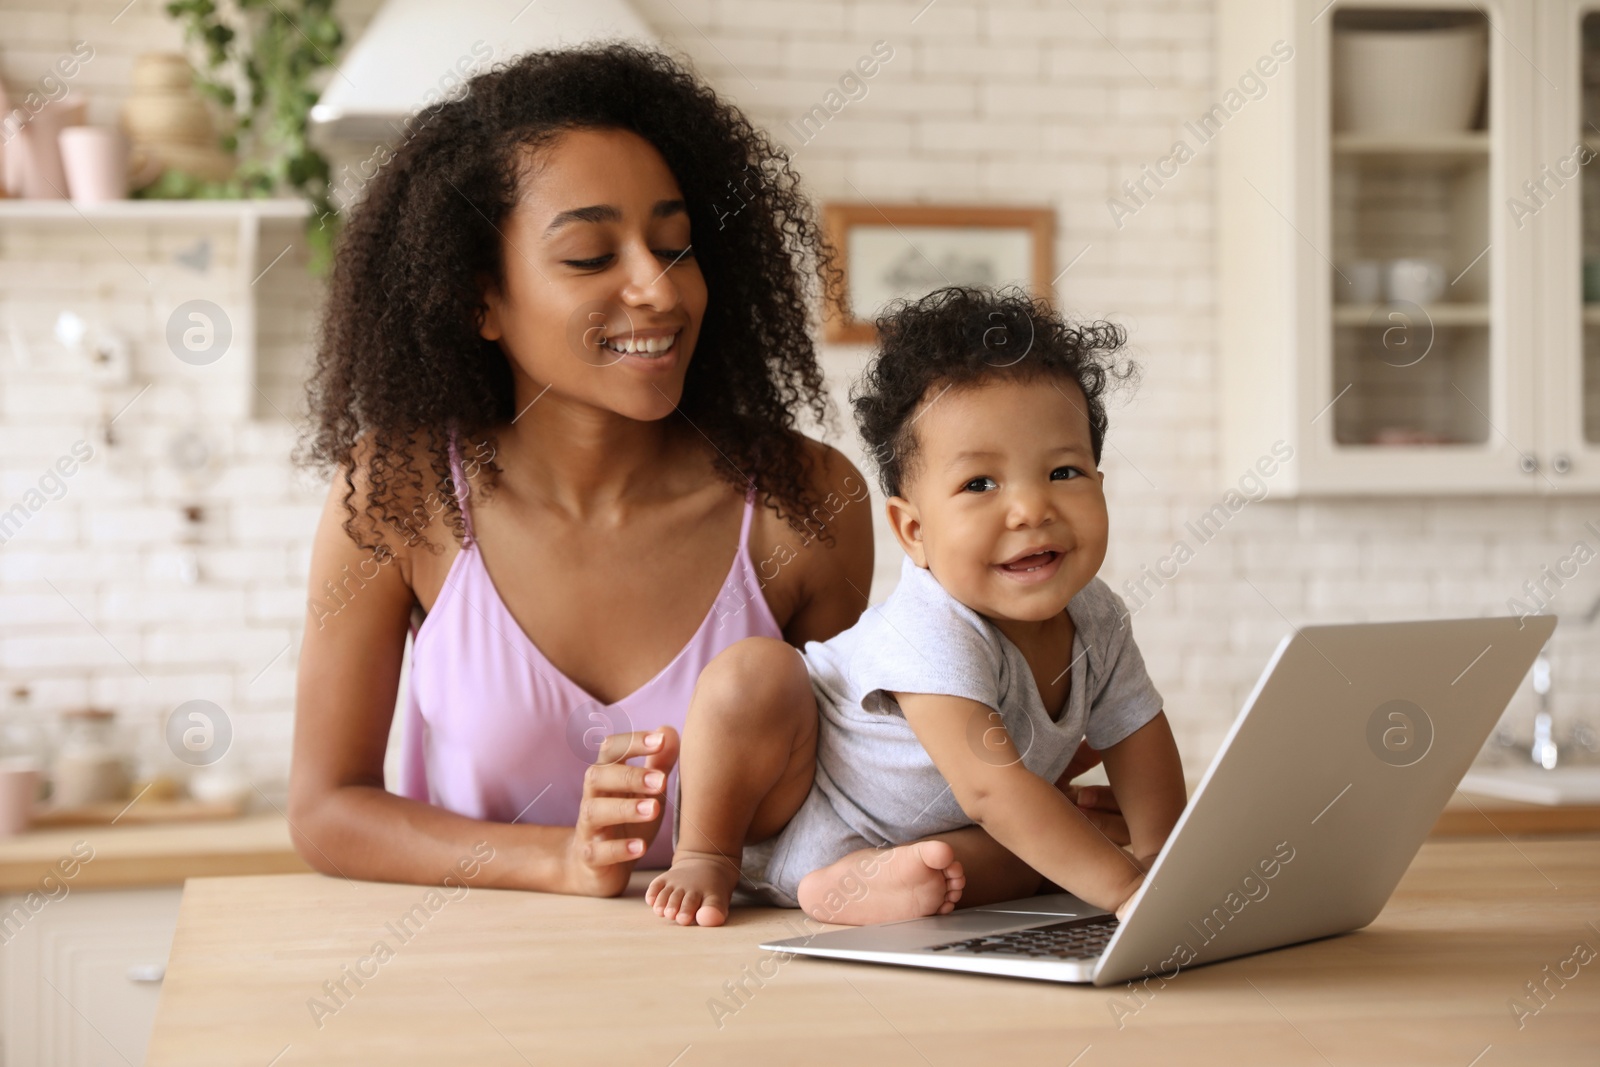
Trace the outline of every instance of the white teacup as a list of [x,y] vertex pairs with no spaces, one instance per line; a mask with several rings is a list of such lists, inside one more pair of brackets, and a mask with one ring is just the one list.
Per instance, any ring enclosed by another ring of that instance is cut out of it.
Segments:
[[1447,282],[1444,265],[1436,260],[1425,258],[1399,258],[1388,261],[1386,273],[1386,297],[1391,302],[1407,301],[1418,305],[1426,305],[1436,302],[1443,296]]

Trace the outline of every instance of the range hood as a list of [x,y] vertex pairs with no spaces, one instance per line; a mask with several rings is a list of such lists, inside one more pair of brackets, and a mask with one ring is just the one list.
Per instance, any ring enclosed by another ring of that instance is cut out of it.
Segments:
[[617,37],[652,45],[658,40],[625,0],[460,0],[447,4],[434,0],[387,0],[352,48],[343,56],[309,117],[314,141],[386,142],[400,135],[406,119],[428,104],[459,91],[461,84],[494,63],[530,51]]

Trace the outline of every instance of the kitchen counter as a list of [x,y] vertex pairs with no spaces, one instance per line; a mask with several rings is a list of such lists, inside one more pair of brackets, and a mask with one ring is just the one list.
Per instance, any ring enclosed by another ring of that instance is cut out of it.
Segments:
[[294,852],[285,819],[276,812],[224,820],[129,826],[81,826],[35,831],[0,840],[0,894],[25,893],[38,888],[46,875],[62,876],[58,864],[65,859],[69,866],[88,849],[92,849],[92,860],[76,863],[76,872],[67,880],[73,889],[179,885],[189,877],[274,874],[309,871],[309,866]]
[[[131,826],[86,826],[34,831],[0,841],[0,894],[29,891],[81,840],[94,849],[94,860],[81,865],[71,884],[78,888],[108,888],[182,884],[185,878],[306,872],[311,868],[294,852],[284,817],[274,812],[225,820]],[[1447,806],[1433,832],[1434,836],[1485,836],[1600,832],[1600,806],[1549,807],[1457,793]]]
[[[0,894],[29,892],[82,840],[94,849],[94,860],[80,866],[71,884],[76,888],[123,888],[127,886],[180,885],[187,878],[305,872],[311,868],[295,853],[283,815],[271,813],[207,822],[135,825],[87,825],[22,833],[19,837],[0,838]],[[1434,837],[1494,837],[1532,833],[1600,833],[1600,805],[1557,808],[1455,793],[1434,828]]]
[[[1600,838],[1495,839],[1428,841],[1378,920],[1360,932],[1192,970],[1146,993],[795,958],[783,962],[756,947],[764,939],[801,933],[798,911],[742,908],[724,928],[682,929],[656,918],[640,900],[648,875],[637,872],[625,898],[605,900],[482,889],[431,898],[427,887],[348,881],[316,874],[189,881],[185,892],[147,1061],[153,1065],[544,1063],[695,1067],[702,1064],[969,1065],[996,1062],[1051,1065],[1301,1063],[1407,1064],[1590,1063],[1600,1042],[1600,959],[1593,957],[1563,984],[1544,976],[1571,964],[1578,942],[1600,952]],[[1546,1003],[1531,998],[1524,983],[1547,981]],[[1516,997],[1528,1006],[1520,1026],[1509,1005]]]
[[1453,794],[1431,832],[1432,837],[1569,834],[1576,833],[1600,833],[1600,805],[1544,805],[1473,794],[1458,790]]

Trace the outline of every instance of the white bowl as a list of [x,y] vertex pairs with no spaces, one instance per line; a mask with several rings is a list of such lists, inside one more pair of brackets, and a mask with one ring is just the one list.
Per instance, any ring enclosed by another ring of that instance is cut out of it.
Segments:
[[1487,67],[1486,33],[1481,21],[1456,27],[1424,29],[1337,29],[1333,35],[1334,130],[1365,133],[1414,134],[1457,132],[1469,129],[1480,109]]

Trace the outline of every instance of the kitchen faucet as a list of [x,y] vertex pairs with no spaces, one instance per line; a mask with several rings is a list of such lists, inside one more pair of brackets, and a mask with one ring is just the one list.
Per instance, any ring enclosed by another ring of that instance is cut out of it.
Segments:
[[[1532,667],[1532,683],[1534,691],[1539,699],[1539,709],[1535,714],[1533,739],[1530,753],[1534,763],[1547,770],[1555,770],[1559,760],[1559,748],[1555,739],[1550,697],[1550,660],[1542,649]],[[1582,616],[1583,624],[1587,627],[1600,617],[1600,597],[1598,597]]]
[[1531,755],[1534,762],[1548,771],[1555,769],[1558,761],[1558,748],[1553,736],[1553,718],[1550,708],[1550,661],[1542,649],[1533,665],[1532,678],[1533,689],[1539,699],[1539,708],[1535,716]]

